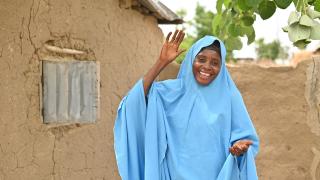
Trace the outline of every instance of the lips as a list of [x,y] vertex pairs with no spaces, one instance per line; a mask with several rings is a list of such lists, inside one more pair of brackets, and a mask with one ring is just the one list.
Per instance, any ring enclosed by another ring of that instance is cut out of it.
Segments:
[[213,76],[211,74],[203,72],[204,71],[200,71],[199,73],[201,78],[204,79],[208,79],[211,77],[209,76]]

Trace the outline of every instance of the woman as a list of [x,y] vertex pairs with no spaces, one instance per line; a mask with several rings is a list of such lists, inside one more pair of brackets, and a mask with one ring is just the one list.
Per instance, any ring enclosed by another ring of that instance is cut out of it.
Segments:
[[184,32],[176,31],[173,36],[169,33],[163,46],[159,58],[151,69],[147,73],[129,92],[120,103],[114,129],[115,143],[115,152],[120,176],[125,180],[231,180],[241,179],[242,180],[257,179],[254,158],[258,150],[258,138],[240,94],[231,78],[225,65],[226,50],[223,43],[213,36],[206,36],[195,43],[188,52],[181,66],[177,79],[155,82],[154,81],[158,74],[179,55],[184,51],[178,49],[184,37]]

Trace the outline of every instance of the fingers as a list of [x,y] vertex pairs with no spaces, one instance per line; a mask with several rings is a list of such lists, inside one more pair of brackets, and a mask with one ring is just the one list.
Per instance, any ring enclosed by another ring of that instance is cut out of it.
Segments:
[[166,42],[169,42],[170,37],[172,33],[173,32],[169,32],[166,38]]
[[239,156],[244,153],[248,150],[249,146],[253,144],[253,142],[249,140],[242,140],[237,142],[229,149],[233,156],[234,155]]
[[229,151],[232,155],[235,155],[235,153],[232,147],[231,148],[230,146]]
[[181,35],[182,34],[179,38],[178,43],[179,46],[181,44],[184,38],[185,34],[182,30],[181,33],[182,31]]
[[179,31],[180,30],[176,30],[174,33],[174,34],[170,42],[173,43],[174,42]]
[[179,42],[184,33],[182,32],[184,31],[180,30],[179,31],[175,40],[174,39],[174,43],[179,44]]
[[241,155],[241,151],[236,147],[232,146],[234,147],[229,148],[229,150],[232,155],[239,156]]
[[166,42],[174,43],[180,45],[184,38],[185,34],[183,31],[184,30],[176,30],[173,35],[170,41],[170,37],[172,33],[172,32],[169,33],[166,38]]
[[248,145],[248,146],[253,144],[253,141],[249,140],[242,140],[243,143],[247,145]]

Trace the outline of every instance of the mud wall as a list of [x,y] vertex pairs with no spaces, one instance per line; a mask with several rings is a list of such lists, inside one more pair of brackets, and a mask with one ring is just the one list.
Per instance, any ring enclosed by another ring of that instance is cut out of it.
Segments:
[[[108,180],[119,179],[117,172],[113,148],[113,127],[116,110],[120,99],[153,62],[158,56],[162,40],[162,33],[158,26],[155,18],[145,16],[134,10],[119,8],[119,0],[95,0],[91,1],[79,0],[33,0],[29,1],[13,0],[1,0],[0,5],[0,138],[0,180],[39,179],[64,179],[73,180],[104,179]],[[41,50],[45,42],[63,38],[73,41],[80,41],[93,52],[94,59],[100,62],[100,78],[101,82],[100,117],[96,123],[90,124],[77,124],[65,126],[47,125],[41,121],[39,87],[41,76],[40,68]]]
[[[258,174],[261,180],[300,180],[305,179],[312,180],[316,180],[320,179],[320,98],[320,58],[304,61],[295,68],[289,67],[280,67],[264,68],[254,65],[246,65],[231,67],[228,68],[243,97],[260,138],[261,144],[259,153],[257,157],[257,166]],[[161,79],[166,79],[175,77],[179,68],[177,64],[173,64],[161,74]]]
[[[113,149],[113,137],[112,130],[117,106],[121,98],[151,65],[158,55],[162,39],[162,34],[154,18],[144,16],[134,10],[120,9],[118,0],[73,1],[69,0],[35,0],[31,1],[3,0],[0,3],[1,14],[0,19],[0,132],[0,179],[8,180],[29,179],[66,179],[70,180],[105,179],[120,179],[117,172]],[[262,68],[254,66],[229,67],[231,73],[243,96],[261,139],[261,149],[257,159],[258,172],[261,179],[288,179],[292,180],[309,179],[315,180],[320,178],[319,98],[320,94],[319,89],[320,75],[319,59],[302,62],[295,68]],[[41,120],[40,107],[39,85],[41,78],[40,60],[42,56],[41,50],[47,41],[65,38],[71,41],[79,41],[92,52],[95,60],[100,62],[100,79],[101,83],[100,118],[95,124],[75,124],[66,126],[50,125],[43,124]],[[162,80],[173,76],[177,73],[179,66],[169,66],[161,76]]]

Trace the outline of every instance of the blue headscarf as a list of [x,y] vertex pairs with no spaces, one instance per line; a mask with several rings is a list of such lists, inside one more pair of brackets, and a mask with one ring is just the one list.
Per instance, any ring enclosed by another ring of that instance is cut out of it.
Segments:
[[[226,50],[223,43],[214,36],[206,36],[194,44],[188,52],[181,66],[177,79],[154,82],[149,91],[147,103],[145,99],[142,80],[138,81],[120,103],[114,129],[115,152],[120,176],[125,180],[169,180],[173,179],[184,180],[252,180],[257,179],[254,158],[258,151],[258,137],[254,128],[239,91],[230,76],[225,64]],[[220,42],[221,56],[221,70],[213,82],[206,86],[198,84],[194,77],[192,70],[194,59],[201,49],[210,45],[216,40]],[[229,149],[237,140],[248,139],[254,142],[245,154],[237,158],[229,153]]]

